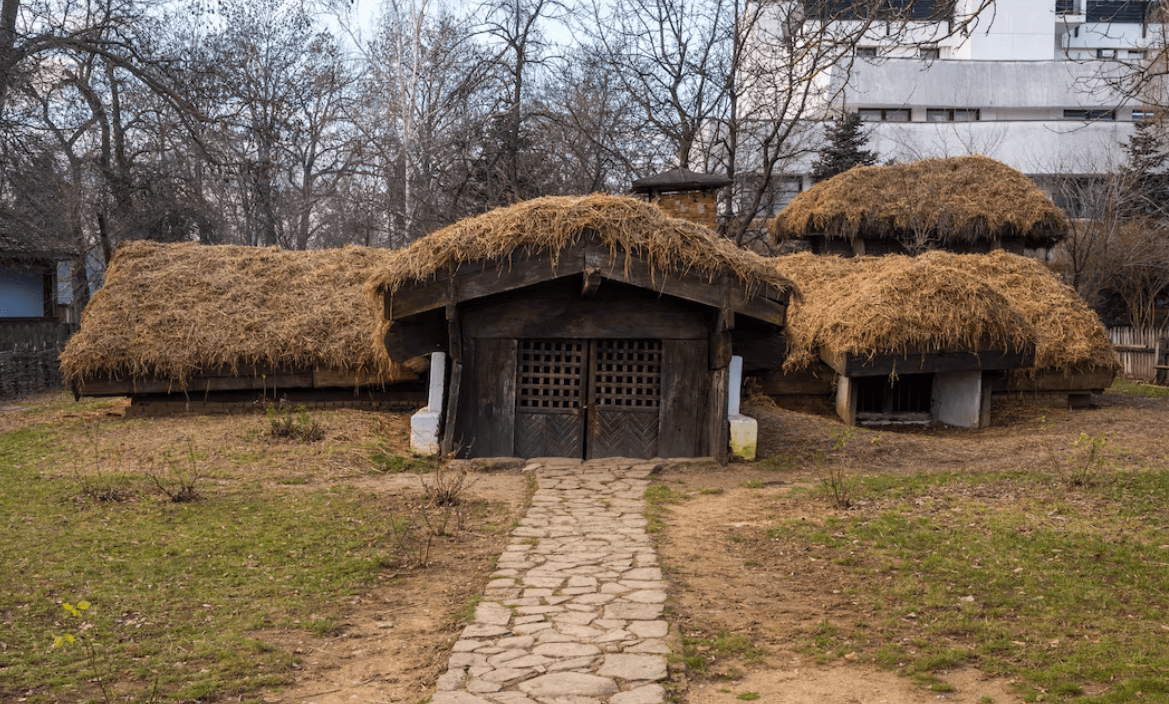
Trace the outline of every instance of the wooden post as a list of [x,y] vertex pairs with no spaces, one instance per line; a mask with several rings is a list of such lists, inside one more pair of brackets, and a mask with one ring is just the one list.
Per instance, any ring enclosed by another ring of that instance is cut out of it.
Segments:
[[445,418],[441,434],[441,455],[449,458],[453,448],[461,382],[463,374],[462,339],[460,319],[457,307],[458,294],[454,269],[451,270],[447,294],[446,313],[449,341],[449,355],[451,360]]
[[729,371],[727,367],[712,371],[710,420],[708,426],[708,433],[711,456],[722,465],[728,461],[729,450],[728,425],[728,394]]
[[708,427],[708,439],[711,456],[721,464],[725,464],[729,457],[729,422],[728,413],[729,391],[729,366],[733,352],[732,331],[734,324],[734,314],[730,307],[727,281],[724,276],[720,282],[720,296],[722,303],[719,309],[710,342],[711,389],[710,398],[710,417]]

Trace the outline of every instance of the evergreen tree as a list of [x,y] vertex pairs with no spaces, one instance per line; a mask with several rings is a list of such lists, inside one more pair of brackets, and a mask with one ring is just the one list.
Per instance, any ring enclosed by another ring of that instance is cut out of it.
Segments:
[[1166,143],[1164,132],[1153,122],[1138,122],[1128,143],[1124,147],[1126,159],[1122,172],[1127,179],[1128,195],[1125,209],[1130,216],[1165,216],[1169,207],[1169,176],[1166,172],[1166,167],[1169,163],[1169,147]]
[[862,148],[868,143],[868,135],[862,131],[862,121],[859,113],[849,112],[841,114],[827,131],[827,141],[820,151],[819,156],[813,167],[813,180],[817,182],[830,178],[857,165],[874,165],[878,157],[876,153]]

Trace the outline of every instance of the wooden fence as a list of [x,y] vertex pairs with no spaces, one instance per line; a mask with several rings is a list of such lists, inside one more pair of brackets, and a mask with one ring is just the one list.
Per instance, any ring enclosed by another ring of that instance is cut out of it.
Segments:
[[1123,327],[1114,327],[1107,331],[1121,361],[1123,375],[1128,378],[1162,384],[1167,384],[1169,345],[1169,336],[1164,330]]
[[77,330],[77,325],[50,321],[28,320],[0,321],[0,397],[20,396],[45,390],[59,388],[62,384],[59,362],[59,355],[71,335]]

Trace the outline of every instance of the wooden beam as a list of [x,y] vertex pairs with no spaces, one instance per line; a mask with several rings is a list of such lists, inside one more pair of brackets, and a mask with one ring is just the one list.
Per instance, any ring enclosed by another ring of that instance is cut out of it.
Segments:
[[1087,390],[1102,390],[1108,388],[1114,380],[1114,372],[1110,370],[1093,370],[1095,371],[1066,374],[1054,371],[1039,371],[1034,376],[1026,377],[1010,378],[995,385],[995,391],[1013,392],[1017,391],[1040,392],[1065,392]]
[[81,382],[78,391],[81,396],[112,396],[146,394],[193,394],[214,391],[263,390],[296,388],[314,388],[314,373],[310,370],[296,372],[288,372],[255,376],[197,376],[188,380],[186,390],[175,381],[166,379],[88,380]]
[[[653,270],[648,263],[636,255],[613,254],[596,240],[582,240],[554,256],[546,251],[531,253],[523,252],[501,261],[464,264],[453,272],[439,272],[427,281],[404,286],[388,296],[386,315],[388,319],[394,320],[443,307],[447,301],[449,282],[456,279],[458,292],[456,303],[514,290],[551,280],[589,271],[584,294],[588,293],[594,271],[601,277],[718,308],[725,302],[721,289],[711,284],[719,279],[692,273],[666,273]],[[787,294],[770,285],[762,285],[751,296],[734,284],[731,302],[732,310],[781,326],[785,319]]]
[[925,353],[908,353],[901,355],[878,354],[871,357],[823,350],[820,355],[821,359],[838,373],[845,376],[878,376],[890,374],[938,373],[962,371],[1011,369],[1028,368],[1033,362],[1034,350],[1021,353],[987,350],[979,352],[961,351],[949,351]]
[[818,367],[818,375],[812,370],[806,370],[799,372],[787,374],[779,371],[753,377],[760,391],[765,394],[778,396],[787,395],[814,395],[831,396],[834,390],[835,372],[826,367]]

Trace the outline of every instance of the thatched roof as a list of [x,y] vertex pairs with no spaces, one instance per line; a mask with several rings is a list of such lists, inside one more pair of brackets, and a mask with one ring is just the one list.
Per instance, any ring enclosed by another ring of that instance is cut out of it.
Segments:
[[413,378],[411,372],[379,355],[369,341],[379,321],[362,289],[373,272],[387,267],[398,255],[392,250],[357,247],[311,251],[289,251],[274,247],[210,246],[188,243],[168,245],[136,240],[120,245],[106,273],[105,283],[86,308],[80,328],[61,355],[62,369],[68,383],[105,378],[130,379],[159,378],[174,381],[179,389],[201,371],[252,366],[279,369],[309,368],[343,370],[390,379]]
[[1035,260],[1000,251],[989,254],[956,254],[934,250],[918,257],[901,256],[845,258],[807,254],[790,255],[773,259],[778,270],[796,283],[804,296],[791,304],[785,333],[791,350],[784,369],[798,370],[815,362],[822,351],[855,355],[898,354],[914,351],[969,350],[999,350],[1007,352],[1035,345],[1034,369],[1070,373],[1119,367],[1113,348],[1099,319],[1076,293]]
[[46,261],[64,261],[73,257],[74,253],[67,243],[53,238],[24,222],[5,209],[0,208],[0,264],[40,263]]
[[900,240],[909,243],[931,242],[941,244],[1000,240],[1006,237],[1024,237],[1029,247],[1049,247],[1065,237],[1069,226],[1066,216],[1029,177],[1006,165],[981,155],[942,159],[929,159],[909,164],[888,166],[859,166],[816,185],[794,198],[770,223],[770,233],[775,240],[813,235],[850,239],[859,236]]
[[424,281],[439,271],[468,262],[502,262],[524,252],[546,251],[554,257],[589,233],[594,233],[619,261],[641,256],[664,279],[675,273],[694,273],[712,278],[725,275],[748,289],[766,283],[786,292],[791,289],[791,281],[780,275],[766,258],[740,248],[702,225],[667,216],[659,207],[627,196],[595,195],[543,197],[505,207],[461,221],[421,238],[400,253],[372,281],[374,295],[379,297],[407,283]]

